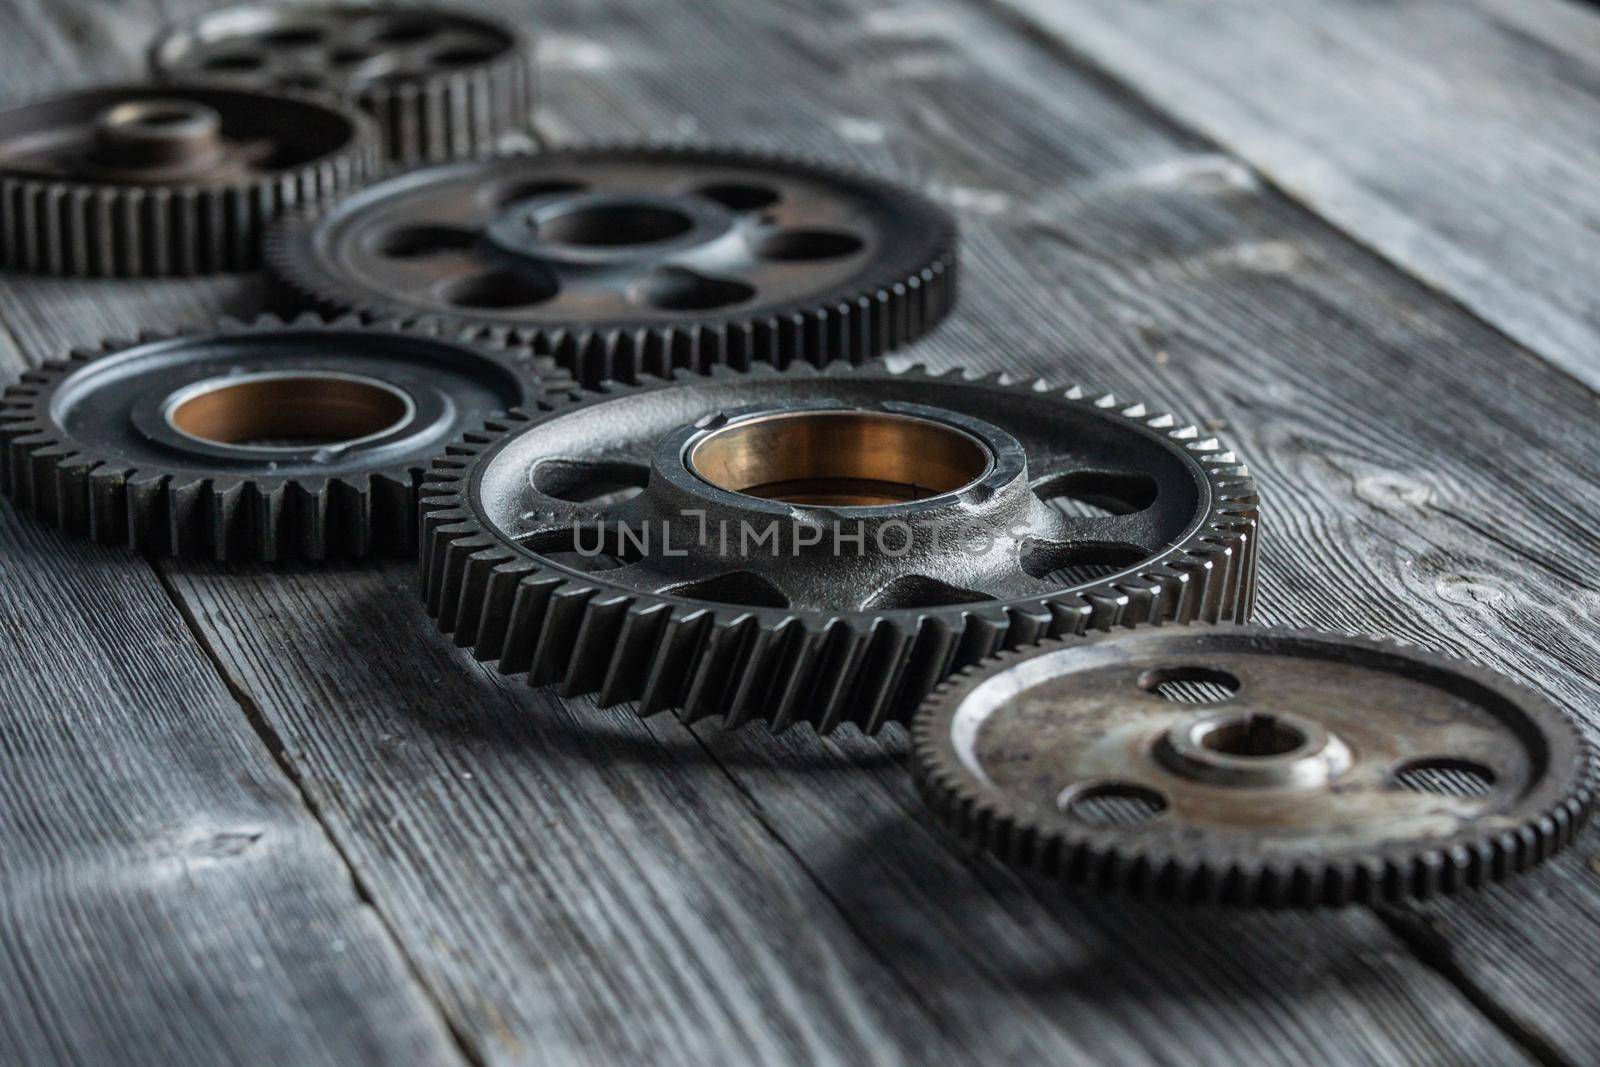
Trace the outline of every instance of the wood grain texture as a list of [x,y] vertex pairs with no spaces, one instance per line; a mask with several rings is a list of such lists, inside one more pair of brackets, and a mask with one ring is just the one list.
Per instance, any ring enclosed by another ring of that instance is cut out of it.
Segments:
[[[1267,916],[1168,913],[1089,898],[1065,899],[952,850],[925,822],[902,771],[903,738],[717,735],[523,690],[452,652],[423,621],[405,564],[316,569],[162,566],[196,631],[290,766],[367,893],[472,1056],[487,1062],[811,1062],[1518,1063],[1534,1051],[1585,1063],[1593,1038],[1593,983],[1566,989],[1576,963],[1563,943],[1515,936],[1529,925],[1593,944],[1594,886],[1576,861],[1497,893],[1426,911],[1444,946],[1419,955],[1371,912]],[[545,71],[544,131],[556,139],[684,135],[798,148],[897,171],[959,210],[967,227],[965,307],[912,357],[1077,377],[1215,419],[1256,464],[1269,505],[1264,611],[1271,619],[1391,632],[1482,655],[1569,700],[1594,703],[1595,589],[1570,559],[1592,554],[1597,505],[1591,401],[1567,380],[1256,183],[1249,168],[1160,120],[985,13],[950,5],[700,5],[599,1],[502,8],[531,15]],[[249,282],[87,285],[3,278],[0,313],[34,357],[111,332],[250,310],[258,294]],[[82,2],[0,10],[0,42],[44,59],[0,77],[37,85],[87,64],[135,73],[151,7]],[[1509,1034],[1440,975],[1441,950],[1504,1007]],[[201,1024],[218,1018],[208,1002],[190,1009]]]
[[1400,4],[1357,0],[1228,0],[1200,5],[1175,0],[1105,3],[1094,0],[984,0],[1017,13],[1187,125],[1257,168],[1281,188],[1384,255],[1592,386],[1600,382],[1600,298],[1591,282],[1600,264],[1600,195],[1593,177],[1600,164],[1600,126],[1595,120],[1600,84],[1600,10],[1565,0],[1409,0]]
[[[448,1033],[371,910],[357,897],[345,865],[224,686],[150,567],[127,553],[87,549],[27,520],[0,501],[0,960],[0,1064],[205,1064],[266,1062],[343,1065],[360,1062],[462,1063]],[[8,338],[0,355],[0,380],[9,383],[20,370],[20,357]]]

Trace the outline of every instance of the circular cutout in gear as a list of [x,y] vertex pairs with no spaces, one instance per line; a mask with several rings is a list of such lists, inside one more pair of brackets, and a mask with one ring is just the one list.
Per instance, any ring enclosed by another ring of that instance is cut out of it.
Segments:
[[953,220],[928,199],[878,180],[799,160],[758,154],[684,148],[606,148],[564,150],[428,168],[376,183],[319,218],[296,216],[269,234],[268,265],[296,302],[379,317],[424,317],[510,339],[552,354],[587,383],[722,364],[859,362],[916,339],[939,323],[955,299],[956,232]]
[[164,276],[248,269],[258,266],[264,227],[288,208],[324,203],[364,181],[376,161],[370,124],[364,117],[308,99],[223,89],[127,86],[80,90],[0,110],[0,265],[46,273],[87,276]]
[[1314,906],[1424,898],[1475,886],[1524,870],[1570,842],[1588,816],[1596,787],[1592,755],[1570,719],[1540,695],[1483,669],[1394,643],[1336,635],[1224,625],[1152,629],[1069,640],[1004,655],[949,682],[930,697],[914,722],[914,771],[931,806],[960,836],[1059,881],[1179,902],[1277,906]]
[[492,150],[506,133],[528,129],[533,111],[534,81],[530,43],[508,22],[440,8],[355,5],[247,5],[210,12],[164,32],[149,51],[150,66],[159,80],[187,83],[217,83],[249,89],[326,92],[354,102],[374,117],[388,158],[405,164],[474,157]]
[[507,409],[535,401],[543,387],[569,383],[547,360],[393,328],[307,319],[285,324],[276,319],[222,324],[209,333],[118,342],[27,373],[0,397],[0,488],[22,507],[67,532],[152,553],[232,559],[320,558],[415,550],[417,486],[429,460],[452,440]]
[[425,598],[443,627],[482,658],[572,694],[597,692],[605,705],[637,699],[643,714],[676,707],[687,720],[722,714],[728,726],[759,719],[779,728],[806,721],[823,732],[849,721],[868,731],[907,717],[928,690],[952,671],[994,652],[1058,634],[1152,622],[1248,618],[1253,595],[1257,511],[1254,485],[1242,463],[1220,443],[1173,419],[1107,398],[950,374],[799,365],[648,382],[552,397],[508,418],[504,432],[466,441],[435,463],[423,492]]

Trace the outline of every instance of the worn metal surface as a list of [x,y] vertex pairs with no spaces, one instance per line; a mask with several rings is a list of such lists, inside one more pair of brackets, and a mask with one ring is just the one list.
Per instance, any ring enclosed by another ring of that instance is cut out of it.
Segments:
[[1398,644],[1305,631],[1224,626],[1103,635],[1014,654],[966,673],[931,697],[915,720],[915,770],[932,805],[963,835],[1063,881],[1182,901],[1309,905],[1424,898],[1519,873],[1565,846],[1587,818],[1596,787],[1593,756],[1574,723],[1540,695],[1483,669]]

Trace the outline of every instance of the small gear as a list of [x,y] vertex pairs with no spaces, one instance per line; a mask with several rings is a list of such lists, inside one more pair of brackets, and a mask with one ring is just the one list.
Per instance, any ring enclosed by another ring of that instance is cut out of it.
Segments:
[[363,5],[245,6],[213,11],[164,32],[150,48],[149,63],[157,79],[190,83],[218,83],[247,89],[328,92],[357,105],[375,118],[387,157],[408,164],[478,156],[493,150],[506,134],[530,127],[534,104],[534,76],[530,42],[512,25],[497,19],[440,8]]
[[597,692],[603,705],[637,699],[642,715],[677,707],[686,721],[721,714],[729,726],[760,719],[779,729],[806,721],[824,733],[847,721],[869,732],[906,718],[930,688],[962,664],[1045,636],[1167,620],[1245,620],[1253,599],[1257,512],[1254,484],[1243,464],[1218,441],[1177,420],[1113,398],[958,374],[798,364],[785,371],[761,367],[550,396],[437,459],[423,491],[424,595],[431,614],[480,658],[572,694]]
[[181,87],[118,86],[75,91],[0,110],[0,265],[44,273],[85,276],[166,276],[249,269],[259,266],[263,227],[287,209],[323,203],[361,183],[377,161],[370,123],[362,116],[309,99],[221,89]]
[[1391,642],[1313,632],[1225,625],[1160,628],[1052,642],[1001,656],[946,683],[931,696],[914,720],[914,772],[931,807],[960,837],[1059,881],[1176,902],[1308,907],[1421,899],[1479,885],[1525,870],[1569,843],[1587,819],[1597,791],[1593,756],[1572,720],[1540,695],[1479,667]]
[[249,323],[226,321],[204,333],[144,336],[137,342],[115,341],[30,372],[0,396],[0,489],[45,522],[103,544],[129,543],[143,553],[223,559],[317,558],[415,550],[417,486],[429,459],[455,437],[482,426],[490,416],[537,399],[542,388],[571,384],[549,361],[387,325],[303,318],[287,324],[271,316]]
[[432,167],[376,183],[326,213],[294,216],[269,234],[267,260],[292,303],[379,317],[429,318],[523,343],[552,354],[587,383],[724,364],[861,361],[913,340],[934,327],[951,308],[955,296],[956,230],[948,214],[916,193],[867,177],[780,156],[700,148],[614,147],[565,150]]

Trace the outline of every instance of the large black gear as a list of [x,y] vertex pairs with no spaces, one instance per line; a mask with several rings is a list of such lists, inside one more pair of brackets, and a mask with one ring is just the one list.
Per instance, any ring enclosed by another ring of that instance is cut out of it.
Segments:
[[387,157],[405,165],[479,156],[493,150],[507,133],[529,129],[534,105],[534,75],[530,43],[513,24],[474,13],[439,8],[333,4],[283,6],[249,5],[209,12],[164,32],[150,48],[149,63],[157,79],[192,83],[220,83],[247,89],[328,92],[350,101],[374,117]]
[[216,88],[115,86],[73,91],[0,110],[0,265],[43,273],[84,276],[168,276],[251,269],[259,265],[263,228],[286,210],[325,203],[365,181],[376,164],[376,144],[368,119],[313,99]]
[[1224,625],[1160,628],[1058,641],[1002,655],[940,686],[915,718],[913,766],[925,798],[960,838],[1061,882],[1175,902],[1308,907],[1429,898],[1505,877],[1545,860],[1581,830],[1596,797],[1593,755],[1571,719],[1539,694],[1483,669],[1393,642],[1312,632]]
[[955,297],[956,228],[949,214],[914,192],[866,176],[783,156],[707,148],[609,147],[564,150],[432,167],[379,182],[324,213],[287,218],[268,238],[267,263],[292,304],[380,317],[426,318],[529,345],[555,357],[587,383],[724,364],[862,361],[918,338],[945,317]]
[[759,719],[779,729],[804,721],[825,732],[848,721],[869,732],[907,717],[927,691],[952,671],[994,652],[1055,635],[1165,621],[1245,620],[1253,600],[1258,519],[1254,484],[1243,464],[1217,440],[1169,416],[1105,396],[990,378],[836,365],[819,371],[802,364],[785,371],[764,367],[548,397],[459,444],[434,464],[423,491],[424,595],[431,614],[480,658],[572,694],[597,692],[603,705],[637,699],[642,715],[676,707],[686,721],[722,714],[728,726]]
[[206,332],[116,340],[26,373],[0,397],[0,489],[45,522],[103,544],[127,543],[148,554],[227,559],[321,558],[415,551],[417,489],[429,459],[450,441],[512,406],[534,402],[543,388],[571,384],[548,360],[397,327],[305,317],[288,324],[269,316],[251,323],[226,321]]

